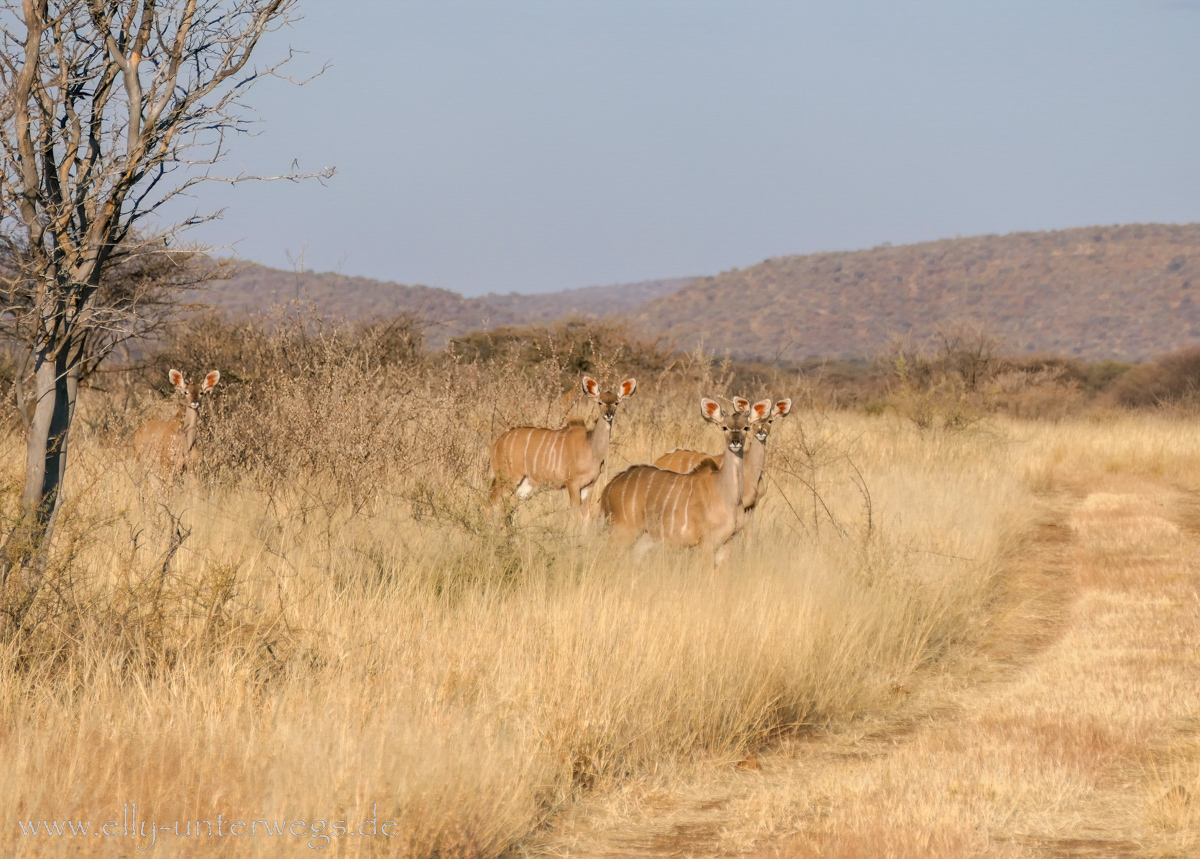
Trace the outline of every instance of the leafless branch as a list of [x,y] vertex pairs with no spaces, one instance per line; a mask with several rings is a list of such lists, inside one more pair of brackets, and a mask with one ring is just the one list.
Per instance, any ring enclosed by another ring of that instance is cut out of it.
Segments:
[[3,581],[15,563],[28,572],[51,530],[66,462],[67,440],[79,384],[120,344],[155,331],[186,305],[181,296],[221,271],[193,249],[180,250],[172,246],[180,232],[211,217],[199,213],[154,232],[144,229],[150,216],[200,183],[326,179],[335,172],[215,175],[212,168],[225,156],[227,135],[247,132],[250,113],[243,100],[255,82],[265,77],[288,78],[282,71],[294,54],[260,67],[250,62],[263,37],[290,22],[297,0],[0,0],[0,255],[0,337],[24,346],[33,368],[23,367],[14,391],[23,407],[30,374],[36,389],[28,425],[28,455],[22,526],[8,538],[0,566]]

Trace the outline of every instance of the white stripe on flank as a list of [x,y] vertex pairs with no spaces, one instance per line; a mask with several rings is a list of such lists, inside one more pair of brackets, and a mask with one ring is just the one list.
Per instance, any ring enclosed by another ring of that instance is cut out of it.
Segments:
[[549,473],[547,466],[549,462],[550,449],[553,444],[553,434],[549,431],[544,431],[540,436],[540,444],[536,456],[538,464],[538,471],[543,477],[545,483],[553,483],[553,474]]
[[673,517],[669,524],[667,518],[667,506],[673,493],[677,486],[676,475],[673,474],[669,477],[664,473],[660,479],[665,485],[666,489],[661,504],[662,510],[660,515],[664,525],[664,539],[672,537],[674,523]]
[[633,473],[632,484],[630,490],[631,498],[629,502],[630,509],[632,514],[631,518],[634,525],[639,531],[644,530],[645,522],[644,508],[639,505],[638,496],[638,492],[644,477],[644,470],[638,469]]
[[631,501],[631,494],[635,488],[636,480],[636,472],[626,472],[626,477],[621,486],[622,490],[620,508],[627,525],[634,526],[637,521],[636,511],[633,507]]
[[541,478],[545,476],[540,466],[547,439],[547,433],[541,430],[538,434],[538,441],[533,458],[533,464],[531,468],[531,473],[537,475],[539,483],[543,484],[547,482]]
[[681,530],[681,535],[686,535],[689,522],[689,515],[692,498],[692,488],[694,484],[694,479],[690,479],[687,481],[688,491],[688,497],[684,505],[684,520],[683,527]]
[[644,471],[647,476],[645,497],[643,501],[643,506],[644,516],[648,516],[651,509],[650,504],[651,491],[655,482],[654,478],[657,472],[646,469]]
[[679,500],[682,495],[683,483],[685,482],[677,479],[672,481],[671,491],[673,489],[674,500],[672,504],[670,517],[671,521],[671,528],[673,532],[677,521],[676,517]]
[[571,437],[567,434],[563,432],[558,452],[558,463],[557,468],[565,484],[571,477],[575,476],[574,461],[569,455],[571,448]]
[[666,519],[668,503],[673,483],[664,471],[654,472],[656,486],[654,515],[660,526],[661,532],[664,539],[668,536],[669,532]]
[[624,523],[628,516],[625,502],[626,488],[628,481],[628,475],[624,473],[614,483],[613,489],[608,490],[609,508],[613,521]]

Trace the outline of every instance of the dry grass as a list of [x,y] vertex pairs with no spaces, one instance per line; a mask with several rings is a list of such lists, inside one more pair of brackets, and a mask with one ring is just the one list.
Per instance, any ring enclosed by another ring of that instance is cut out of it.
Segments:
[[[1194,577],[1183,574],[1196,550],[1165,519],[1154,529],[1156,566],[1145,564],[1146,491],[1159,489],[1121,478],[1088,498],[1069,519],[1077,538],[1066,551],[1066,570],[1080,590],[1061,637],[1014,676],[983,690],[973,686],[952,696],[954,711],[884,755],[822,773],[817,766],[807,765],[808,780],[789,773],[791,821],[811,820],[811,805],[825,803],[833,812],[772,854],[803,856],[828,838],[849,845],[823,854],[839,856],[1012,855],[1168,856],[1193,854],[1200,842],[1190,797],[1195,788],[1195,748],[1187,728],[1200,705],[1194,679],[1198,660],[1185,643],[1198,633]],[[1131,587],[1128,574],[1095,578],[1090,572],[1099,558],[1110,571],[1123,566],[1114,549],[1142,571],[1140,584]],[[852,845],[862,832],[876,830],[879,844],[867,850]],[[953,845],[947,849],[925,848],[925,843]],[[1190,579],[1185,594],[1176,579]],[[1117,508],[1127,521],[1113,521]],[[1118,509],[1111,496],[1124,497]]]
[[[1200,772],[1198,660],[1194,645],[1200,630],[1195,494],[1187,488],[1200,462],[1200,441],[1184,422],[1142,418],[1111,425],[1007,426],[1013,466],[1054,491],[1041,495],[1041,527],[1004,578],[1013,585],[994,606],[994,622],[975,663],[965,659],[955,671],[928,678],[889,716],[873,712],[827,730],[781,743],[757,756],[758,771],[694,772],[645,804],[627,799],[621,809],[597,801],[590,815],[599,832],[577,844],[603,844],[609,853],[668,855],[672,843],[686,843],[694,855],[730,853],[791,857],[1061,856],[1191,856],[1200,851]],[[1165,461],[1172,481],[1160,476]]]
[[[0,660],[1,807],[12,809],[5,848],[20,855],[78,855],[80,840],[16,834],[16,819],[122,820],[122,803],[136,801],[143,820],[305,820],[301,836],[182,838],[160,831],[155,850],[166,855],[289,855],[309,841],[352,855],[495,856],[516,849],[575,853],[600,843],[610,823],[676,813],[680,797],[737,785],[710,810],[724,825],[695,842],[737,848],[774,843],[796,855],[962,855],[988,848],[1036,798],[1046,827],[1117,768],[1138,774],[1147,802],[1126,814],[1165,843],[1190,844],[1197,773],[1192,745],[1165,742],[1154,726],[1189,703],[1159,685],[1186,665],[1131,662],[1149,717],[1131,694],[1098,713],[1074,703],[1092,694],[1071,659],[1031,669],[1005,688],[1010,704],[972,722],[976,734],[917,730],[938,713],[970,712],[967,678],[979,677],[1002,622],[1032,622],[1015,571],[1040,516],[1034,493],[1095,473],[1200,474],[1200,455],[1182,423],[1159,417],[1116,426],[984,424],[965,432],[923,432],[893,417],[795,415],[771,435],[774,483],[751,528],[720,568],[699,554],[656,550],[643,560],[609,550],[602,532],[570,521],[564,497],[543,493],[500,522],[481,512],[486,442],[507,423],[558,420],[560,369],[386,361],[318,337],[290,371],[282,356],[261,377],[239,368],[215,413],[206,470],[179,484],[165,484],[130,461],[121,443],[148,405],[109,397],[87,402],[53,570],[25,629]],[[679,444],[710,443],[693,411],[698,390],[727,394],[711,368],[688,368],[689,375],[645,380],[617,419],[608,473]],[[1117,560],[1089,586],[1109,599],[1134,599],[1132,567],[1160,542],[1172,564],[1192,539],[1183,522],[1151,511],[1129,546],[1102,542],[1127,506],[1107,507],[1101,497],[1069,519],[1080,549]],[[334,827],[371,816],[399,821],[392,839],[352,837]],[[89,836],[89,855],[128,854],[136,840]],[[4,481],[11,511],[18,440],[8,438]],[[1055,646],[1090,654],[1102,645],[1063,635]],[[628,369],[600,354],[593,370],[609,379]],[[1106,659],[1085,666],[1111,680]],[[1127,644],[1131,629],[1100,630]],[[1179,572],[1177,600],[1193,579]]]

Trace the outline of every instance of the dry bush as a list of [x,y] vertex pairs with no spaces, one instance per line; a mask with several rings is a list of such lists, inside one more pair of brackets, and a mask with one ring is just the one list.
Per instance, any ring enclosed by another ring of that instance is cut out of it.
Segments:
[[991,381],[1000,364],[1000,345],[998,340],[978,328],[946,327],[924,342],[905,337],[896,338],[880,362],[891,377],[891,405],[921,429],[943,428],[960,429],[973,425],[982,415],[981,387]]
[[1001,414],[1024,419],[1059,420],[1088,413],[1102,414],[1111,407],[1102,395],[1116,380],[1123,380],[1131,365],[1110,361],[1088,364],[1057,356],[1008,356],[1000,353],[998,341],[977,329],[944,333],[924,344],[902,339],[894,341],[891,351],[879,364],[890,376],[890,392],[885,400],[867,404],[868,412],[879,413],[890,407],[922,428],[961,429],[972,426],[985,416]]
[[551,326],[509,327],[470,333],[450,341],[446,350],[462,361],[488,364],[501,363],[526,368],[546,365],[558,369],[570,384],[583,373],[612,372],[636,376],[660,375],[669,369],[677,356],[661,339],[649,339],[636,335],[626,324],[611,320],[571,319]]
[[1093,394],[1106,391],[1125,374],[1129,372],[1135,365],[1129,363],[1111,360],[1100,360],[1086,365],[1084,369],[1085,375],[1084,383],[1087,391]]
[[283,376],[302,377],[331,362],[352,357],[369,369],[414,364],[422,358],[422,325],[416,317],[404,314],[388,320],[370,320],[353,323],[331,320],[318,314],[315,307],[302,301],[279,306],[265,314],[235,321],[215,312],[192,317],[172,338],[150,353],[139,375],[161,393],[170,393],[165,372],[172,366],[224,367],[235,381]]
[[[979,355],[969,353],[947,361],[942,354],[944,343],[935,340],[922,344],[902,339],[894,341],[890,351],[872,364],[843,361],[807,361],[797,367],[775,372],[783,376],[795,376],[792,384],[809,390],[809,402],[833,409],[858,409],[875,416],[892,410],[927,429],[933,427],[961,428],[973,425],[984,416],[1003,414],[1025,419],[1058,420],[1087,413],[1102,416],[1113,407],[1109,389],[1135,365],[1114,361],[1083,362],[1059,356],[994,355],[986,360],[986,372],[980,372]],[[969,382],[974,367],[974,389]]]
[[1129,407],[1145,407],[1179,403],[1186,399],[1194,399],[1200,391],[1200,347],[1192,347],[1167,354],[1147,363],[1136,366],[1117,379],[1113,387],[1113,395],[1119,404]]
[[992,412],[997,412],[1024,419],[1059,420],[1080,414],[1090,405],[1078,365],[1068,361],[1040,359],[1026,362],[1012,362],[994,376],[986,392],[986,408]]
[[805,391],[806,401],[811,405],[834,409],[852,409],[861,408],[869,413],[880,414],[885,410],[891,382],[890,373],[877,362],[864,359],[855,361],[845,360],[821,360],[813,359],[801,363],[796,369],[796,385]]

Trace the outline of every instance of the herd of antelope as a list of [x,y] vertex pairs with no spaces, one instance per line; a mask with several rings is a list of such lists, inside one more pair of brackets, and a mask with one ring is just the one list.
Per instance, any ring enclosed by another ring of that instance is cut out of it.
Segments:
[[[634,464],[609,480],[601,495],[602,514],[616,536],[626,541],[660,542],[680,546],[707,546],[719,562],[728,541],[743,527],[763,495],[766,446],[772,422],[790,414],[792,400],[754,402],[735,396],[731,414],[710,398],[700,398],[701,417],[723,431],[725,451],[715,456],[688,449],[674,449],[650,464]],[[581,389],[600,409],[591,431],[581,419],[570,419],[562,428],[516,427],[503,432],[490,446],[490,504],[494,508],[505,495],[514,491],[522,500],[538,489],[566,489],[572,506],[586,519],[589,497],[603,469],[618,405],[636,391],[636,379],[626,379],[615,392],[601,392],[596,380],[585,375]],[[201,398],[219,382],[220,371],[213,371],[189,385],[180,371],[169,370],[169,381],[185,399],[173,420],[150,419],[134,436],[139,457],[177,473],[196,460]]]
[[[741,529],[763,495],[766,443],[772,422],[790,413],[792,400],[750,402],[742,398],[734,398],[734,412],[726,414],[714,399],[701,398],[701,417],[722,430],[726,451],[714,457],[694,450],[675,449],[651,464],[632,465],[608,482],[601,495],[602,514],[616,536],[626,541],[662,542],[682,546],[705,545],[719,562],[728,540]],[[584,376],[581,389],[598,404],[600,412],[592,431],[577,419],[558,429],[518,427],[507,430],[490,446],[491,505],[495,505],[507,491],[524,498],[537,489],[567,489],[570,501],[586,518],[588,497],[602,470],[618,405],[637,389],[634,378],[623,381],[616,392],[600,392],[597,381]]]

